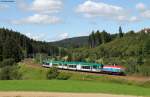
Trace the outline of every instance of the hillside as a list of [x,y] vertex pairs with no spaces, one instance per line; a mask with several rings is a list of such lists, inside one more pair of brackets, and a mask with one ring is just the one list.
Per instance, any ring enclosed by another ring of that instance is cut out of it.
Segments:
[[88,36],[83,36],[79,37],[69,38],[66,39],[54,42],[52,42],[50,43],[56,46],[68,48],[72,48],[70,47],[74,48],[75,46],[75,48],[87,46],[88,44]]
[[[22,55],[23,53],[22,57],[32,57],[36,55],[38,53],[44,53],[48,55],[58,55],[59,49],[58,51],[58,47],[54,46],[47,42],[40,41],[36,41],[24,35],[19,32],[3,28],[0,28],[0,47],[4,48],[6,46],[10,46],[8,45],[4,45],[7,44],[12,44],[13,42],[14,46],[12,47],[18,46],[20,48]],[[0,57],[1,55],[1,54],[3,51],[2,49],[0,52]]]
[[146,75],[150,75],[150,71],[149,73],[150,67],[150,58],[149,60],[150,54],[150,34],[149,32],[145,33],[146,32],[142,30],[142,31],[135,33],[129,33],[131,32],[124,34],[125,35],[121,38],[117,38],[107,43],[104,43],[94,48],[84,48],[74,49],[71,51],[72,55],[72,60],[80,61],[95,62],[107,64],[115,64],[124,65],[127,69],[127,71],[133,74],[134,73],[138,73],[142,72],[142,74]]

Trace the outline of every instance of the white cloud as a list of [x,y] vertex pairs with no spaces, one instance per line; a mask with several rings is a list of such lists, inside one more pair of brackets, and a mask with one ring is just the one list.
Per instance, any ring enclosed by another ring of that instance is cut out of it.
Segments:
[[37,13],[41,13],[44,14],[42,13],[46,14],[59,12],[62,8],[63,7],[63,3],[62,0],[32,0],[34,1],[30,4],[29,5],[26,1],[25,3],[25,0],[18,0],[17,2],[18,6],[28,11],[33,11]]
[[60,40],[68,38],[69,34],[67,33],[63,33],[59,35]]
[[48,34],[46,33],[39,33],[35,32],[37,33],[24,33],[26,36],[37,41],[49,41],[48,38]]
[[97,2],[89,0],[87,1],[86,1],[82,4],[78,5],[77,9],[75,10],[79,13],[82,13],[85,17],[92,18],[97,17],[106,18],[106,19],[124,22],[134,22],[138,21],[138,18],[134,16],[130,16],[128,11],[127,11],[122,7],[114,5],[112,5],[100,2]]
[[147,10],[143,12],[142,11],[141,16],[145,18],[149,18],[150,20],[150,10]]
[[12,21],[12,23],[17,24],[56,24],[61,22],[61,21],[58,17],[46,15],[39,14],[35,14],[35,15],[27,17],[28,18],[19,19],[21,20],[16,20]]
[[148,7],[143,3],[138,3],[136,6],[136,7],[140,13],[141,17],[143,17],[145,19],[150,19],[150,8],[146,8]]
[[4,10],[8,8],[9,8],[9,6],[4,4],[0,4],[0,10]]
[[105,16],[109,16],[107,17],[112,16],[117,16],[121,13],[124,12],[123,8],[118,6],[111,5],[99,2],[89,1],[90,0],[86,1],[82,4],[80,4],[77,8],[77,12],[83,13],[85,16],[90,17]]
[[136,16],[126,17],[128,16],[118,16],[117,20],[121,22],[131,22],[131,23],[140,21],[140,19]]
[[140,11],[145,11],[146,9],[146,8],[145,4],[141,3],[139,3],[136,5],[136,9],[138,9]]

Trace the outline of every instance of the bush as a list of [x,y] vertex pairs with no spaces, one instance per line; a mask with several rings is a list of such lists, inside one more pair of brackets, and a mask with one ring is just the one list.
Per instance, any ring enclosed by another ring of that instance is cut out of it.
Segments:
[[144,65],[140,67],[140,73],[144,76],[150,76],[150,66],[144,66]]
[[18,79],[16,80],[21,79],[21,75],[18,71],[19,68],[16,66],[6,66],[0,69],[0,79],[3,80],[11,80]]
[[69,73],[61,72],[57,77],[58,80],[68,80],[71,76],[71,74]]
[[59,72],[57,68],[55,67],[53,67],[49,69],[47,73],[47,79],[55,79],[59,74]]
[[15,60],[10,58],[11,59],[6,59],[1,62],[0,64],[0,68],[2,68],[6,66],[11,66],[15,65]]

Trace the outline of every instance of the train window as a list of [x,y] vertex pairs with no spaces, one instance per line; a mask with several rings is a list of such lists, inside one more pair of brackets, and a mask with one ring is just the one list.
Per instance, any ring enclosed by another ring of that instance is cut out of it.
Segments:
[[82,69],[90,69],[92,67],[88,66],[82,66]]
[[67,66],[67,64],[64,64],[64,66]]
[[58,66],[58,64],[53,64],[54,66]]
[[93,66],[93,69],[97,69],[97,66]]
[[45,65],[49,65],[49,63],[45,63]]
[[76,65],[69,65],[70,68],[76,68]]

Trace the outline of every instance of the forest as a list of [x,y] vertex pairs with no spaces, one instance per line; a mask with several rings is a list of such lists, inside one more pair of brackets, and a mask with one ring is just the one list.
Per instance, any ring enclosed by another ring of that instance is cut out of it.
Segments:
[[[48,56],[58,56],[59,54],[59,48],[55,46],[53,46],[47,42],[37,41],[34,40],[29,38],[26,36],[18,32],[4,28],[0,28],[0,79],[16,79],[20,78],[21,75],[17,73],[18,68],[17,63],[19,62],[25,58],[35,58],[37,54],[42,54],[42,53],[47,55]],[[65,54],[65,50],[62,49],[61,52],[63,54]]]
[[[19,32],[15,31],[5,28],[0,28],[0,79],[20,79],[21,74],[18,73],[18,67],[17,63],[26,58],[33,58],[40,62],[45,59],[48,58],[53,60],[70,61],[75,61],[92,62],[106,64],[116,64],[125,66],[127,69],[127,74],[131,74],[132,75],[134,74],[144,76],[150,76],[150,29],[144,29],[140,31],[136,32],[132,31],[127,32],[123,32],[121,27],[119,27],[118,31],[119,32],[115,34],[111,34],[105,31],[106,30],[100,31],[99,30],[95,31],[93,30],[89,36],[83,37],[79,37],[75,39],[71,39],[74,41],[72,42],[68,38],[69,44],[67,41],[66,44],[66,48],[64,45],[65,45],[63,41],[63,45],[59,42],[59,41],[54,44],[50,42],[38,41],[31,39],[24,35]],[[77,40],[81,42],[81,44],[75,44],[78,43]]]

